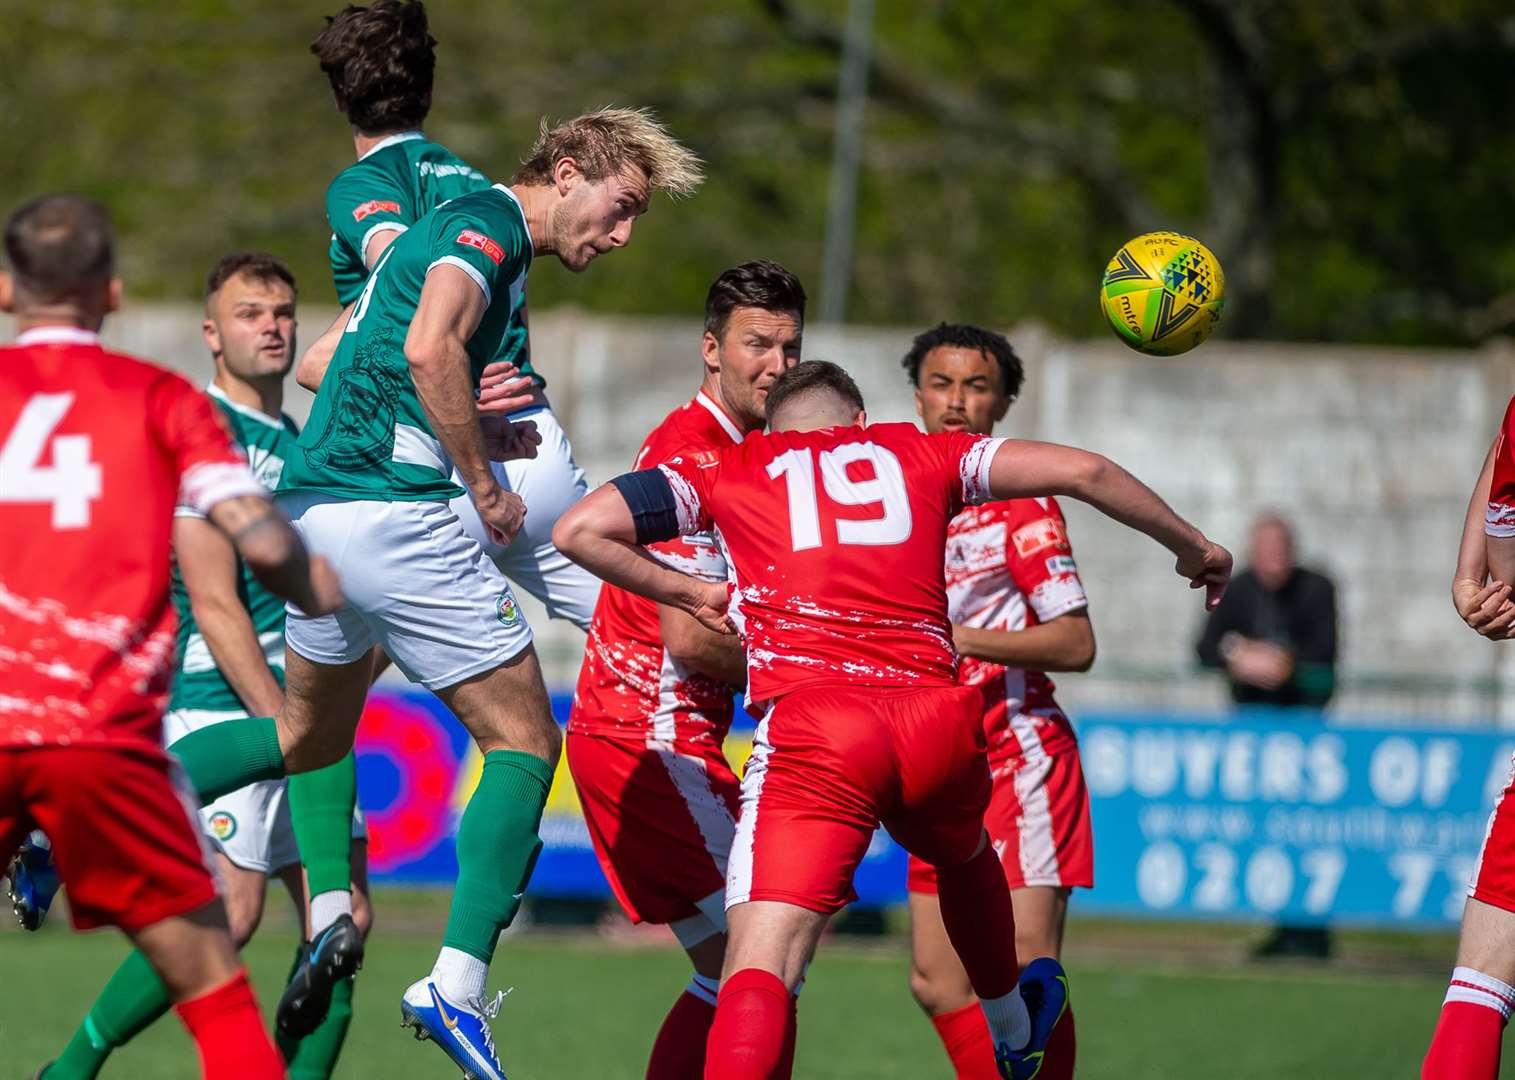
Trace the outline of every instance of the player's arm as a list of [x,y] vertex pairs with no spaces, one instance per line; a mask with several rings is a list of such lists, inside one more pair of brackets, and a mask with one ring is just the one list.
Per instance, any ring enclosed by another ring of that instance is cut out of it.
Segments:
[[283,691],[266,659],[257,631],[238,591],[240,574],[234,547],[222,531],[198,516],[177,516],[173,525],[173,542],[179,569],[187,590],[195,621],[216,665],[251,715],[272,715],[282,707]]
[[1081,672],[1089,670],[1095,658],[1096,646],[1094,631],[1086,610],[1069,611],[1047,622],[1017,630],[995,630],[953,624],[954,643],[959,653],[1008,667],[1045,672]]
[[1452,586],[1452,598],[1459,615],[1470,628],[1491,639],[1501,640],[1508,636],[1515,621],[1515,602],[1511,602],[1511,577],[1495,572],[1493,581],[1489,581],[1491,552],[1500,540],[1486,535],[1486,519],[1496,458],[1501,440],[1497,437],[1489,451],[1469,501]]
[[469,273],[453,263],[439,262],[428,271],[416,311],[408,330],[404,351],[419,399],[434,433],[443,445],[488,529],[499,543],[510,543],[524,521],[525,507],[519,497],[501,487],[491,471],[489,455],[477,414],[466,344],[479,325],[488,306],[487,296]]
[[1174,512],[1158,495],[1124,469],[1103,456],[1071,447],[1025,440],[1003,440],[988,467],[987,486],[992,499],[1066,495],[1088,503],[1111,518],[1154,539],[1177,556],[1176,572],[1190,580],[1191,588],[1205,588],[1207,608],[1213,610],[1218,603],[1232,572],[1232,557],[1226,549],[1206,538],[1201,531]]
[[321,615],[335,610],[343,604],[336,572],[324,558],[310,558],[288,521],[265,494],[238,494],[217,500],[202,509],[207,518],[227,536],[237,553],[266,589],[293,603],[308,615]]
[[[313,393],[317,392],[336,350],[346,326],[356,305],[355,301],[346,306],[332,323],[301,355],[295,369],[295,379],[300,386]],[[396,234],[387,233],[383,235],[392,236]]]
[[671,539],[681,534],[678,513],[671,486],[658,470],[650,469],[617,477],[575,504],[554,526],[553,543],[559,550],[606,582],[687,614],[713,633],[729,636],[735,632],[726,612],[729,599],[727,585],[704,581],[666,566],[644,551],[643,545]]
[[660,632],[664,646],[672,657],[684,667],[732,686],[743,686],[746,681],[745,655],[738,639],[729,632],[712,630],[696,618],[677,608],[659,604],[658,609]]

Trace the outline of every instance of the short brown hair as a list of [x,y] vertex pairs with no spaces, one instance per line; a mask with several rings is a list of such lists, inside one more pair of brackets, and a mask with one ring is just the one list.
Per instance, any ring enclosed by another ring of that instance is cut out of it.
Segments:
[[780,264],[767,260],[754,260],[726,270],[712,283],[706,297],[704,329],[720,338],[734,310],[738,307],[751,307],[769,311],[794,311],[803,324],[807,298],[804,288],[796,276]]
[[310,46],[353,126],[367,135],[420,127],[430,110],[437,41],[430,35],[424,4],[419,0],[376,0],[368,7],[349,5],[327,20],[328,25]]
[[263,282],[279,281],[289,286],[291,290],[297,293],[296,279],[286,263],[274,255],[251,251],[232,253],[224,256],[214,265],[207,277],[205,289],[205,298],[208,302],[229,280],[238,275],[244,275]]
[[652,189],[666,191],[675,198],[690,195],[704,179],[700,157],[676,141],[650,109],[605,107],[551,127],[544,117],[530,154],[515,171],[511,182],[539,186],[551,183],[554,165],[564,158],[573,158],[584,177],[595,182],[619,173],[630,165],[645,171]]
[[5,224],[4,249],[19,289],[30,299],[47,304],[74,298],[90,287],[108,283],[114,274],[114,231],[107,211],[95,201],[80,195],[57,193],[39,196],[16,210]]
[[765,418],[770,422],[787,400],[815,391],[828,391],[861,413],[865,407],[861,393],[852,377],[838,365],[827,361],[811,360],[800,362],[779,376],[769,387],[765,404]]

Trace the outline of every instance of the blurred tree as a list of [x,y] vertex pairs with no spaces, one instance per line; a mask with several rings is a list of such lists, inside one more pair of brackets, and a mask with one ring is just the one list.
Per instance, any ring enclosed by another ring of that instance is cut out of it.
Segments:
[[[1357,341],[1459,344],[1515,329],[1515,231],[1504,226],[1515,168],[1515,129],[1504,115],[1515,96],[1515,20],[1504,0],[1067,0],[879,0],[849,313],[857,320],[919,324],[956,317],[1003,325],[1034,316],[1069,334],[1102,333],[1094,297],[1103,265],[1120,241],[1149,228],[1179,228],[1204,237],[1226,263],[1232,297],[1222,334]],[[685,204],[660,203],[637,227],[635,242],[579,278],[556,269],[533,274],[534,306],[569,302],[618,313],[687,314],[698,309],[707,282],[727,264],[761,255],[789,263],[817,292],[844,0],[583,0],[570,6],[554,0],[432,0],[440,64],[431,134],[501,179],[526,150],[541,116],[563,117],[604,102],[651,104],[709,163],[709,182]],[[133,295],[192,297],[213,259],[231,247],[262,246],[290,257],[310,299],[330,299],[321,191],[352,155],[348,132],[307,49],[325,9],[301,0],[235,6],[213,0],[23,0],[7,5],[7,32],[0,40],[0,184],[13,204],[45,188],[85,190],[111,205],[123,234],[123,268]]]

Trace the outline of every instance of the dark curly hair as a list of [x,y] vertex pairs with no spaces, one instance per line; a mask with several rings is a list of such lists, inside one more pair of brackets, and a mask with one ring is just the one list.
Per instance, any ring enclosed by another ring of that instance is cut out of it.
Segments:
[[328,25],[310,46],[351,124],[366,135],[417,128],[423,123],[430,109],[435,63],[435,40],[429,33],[425,8],[421,0],[376,0],[368,7],[349,5],[327,20]]
[[996,332],[968,324],[949,324],[944,322],[916,337],[902,363],[912,385],[919,387],[920,367],[925,357],[934,349],[945,346],[977,351],[995,360],[999,366],[1002,388],[1007,398],[1012,402],[1018,397],[1024,382],[1024,369],[1021,361],[1006,338]]

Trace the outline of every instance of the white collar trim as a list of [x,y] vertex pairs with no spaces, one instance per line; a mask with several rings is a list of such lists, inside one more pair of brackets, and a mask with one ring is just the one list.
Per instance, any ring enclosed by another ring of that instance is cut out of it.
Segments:
[[358,159],[360,161],[384,149],[402,142],[423,139],[425,135],[420,130],[395,133],[385,138],[373,146]]
[[741,443],[744,438],[743,434],[721,407],[701,390],[697,393],[695,401],[712,414],[726,433],[734,443]]
[[258,409],[252,408],[234,401],[218,386],[213,381],[206,385],[205,391],[207,395],[220,402],[230,409],[270,426],[282,428],[285,426],[282,415],[277,417],[271,416]]
[[39,344],[55,344],[100,345],[100,338],[98,333],[80,328],[60,325],[35,327],[20,334],[16,340],[17,345],[25,346]]

